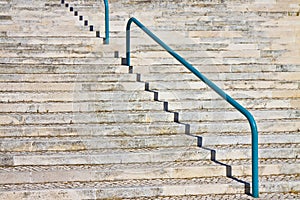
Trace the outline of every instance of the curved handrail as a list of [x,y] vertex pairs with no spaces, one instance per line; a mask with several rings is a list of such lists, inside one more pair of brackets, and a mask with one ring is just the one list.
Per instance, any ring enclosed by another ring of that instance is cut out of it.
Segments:
[[256,198],[259,196],[258,163],[258,135],[257,126],[254,118],[249,111],[242,106],[236,101],[228,95],[221,89],[207,78],[203,75],[195,68],[178,54],[175,52],[155,35],[140,22],[135,18],[131,17],[128,22],[126,29],[126,65],[130,67],[130,31],[131,23],[133,22],[162,47],[177,60],[182,64],[201,80],[217,93],[224,99],[234,107],[246,117],[249,122],[251,128],[252,136],[252,196]]
[[110,40],[109,31],[109,7],[108,0],[104,0],[105,12],[105,37],[104,42],[105,44],[109,44],[109,38]]

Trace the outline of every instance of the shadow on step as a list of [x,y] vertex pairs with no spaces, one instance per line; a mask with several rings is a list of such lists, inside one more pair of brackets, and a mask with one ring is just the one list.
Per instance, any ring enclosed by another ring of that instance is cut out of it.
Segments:
[[[238,182],[244,184],[244,190],[245,194],[250,195],[251,195],[250,190],[250,183],[244,181],[232,176],[232,168],[231,166],[221,162],[216,159],[216,150],[208,148],[203,146],[203,141],[202,137],[191,134],[190,124],[180,122],[179,119],[179,114],[178,112],[170,111],[169,108],[169,103],[165,101],[160,101],[158,97],[158,92],[150,89],[149,83],[147,82],[143,82],[141,79],[141,74],[136,74],[137,76],[137,82],[141,82],[145,83],[145,91],[154,93],[154,100],[163,103],[163,110],[166,112],[175,114],[174,115],[174,122],[175,122],[184,126],[185,126],[185,134],[197,138],[197,145],[198,147],[211,152],[211,161],[219,165],[226,167],[226,177]],[[131,68],[131,70],[129,70],[129,73],[133,73]]]
[[215,163],[223,166],[226,167],[226,177],[231,178],[231,179],[240,183],[244,184],[245,192],[245,194],[250,195],[251,195],[250,190],[250,183],[244,181],[237,178],[233,176],[232,175],[232,168],[231,166],[221,162],[216,159],[216,150],[205,147],[203,147],[202,137],[198,136],[192,136],[197,138],[197,146],[203,149],[207,150],[211,152],[211,161],[213,161]]
[[69,11],[73,13],[74,16],[77,16],[79,21],[83,21],[83,25],[87,27],[90,32],[94,32],[95,31],[97,39],[98,38],[102,38],[103,42],[103,44],[107,44],[105,42],[105,37],[103,37],[100,35],[100,31],[99,30],[95,30],[93,25],[89,25],[89,20],[85,20],[83,15],[79,15],[79,11],[77,10],[64,0],[61,0],[61,4],[65,6],[65,7],[69,9]]

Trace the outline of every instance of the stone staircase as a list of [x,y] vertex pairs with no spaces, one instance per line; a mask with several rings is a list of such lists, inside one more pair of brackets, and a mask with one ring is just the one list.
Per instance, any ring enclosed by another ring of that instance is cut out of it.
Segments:
[[249,125],[243,116],[196,78],[147,37],[138,29],[132,26],[132,69],[121,65],[121,56],[125,56],[125,26],[129,17],[134,16],[151,29],[168,44],[251,112],[257,121],[259,130],[260,199],[299,199],[300,183],[300,114],[300,62],[299,57],[300,5],[298,0],[281,1],[269,0],[244,0],[164,1],[110,0],[111,22],[111,36],[110,45],[104,45],[102,39],[104,35],[104,10],[102,1],[89,0],[81,1],[38,0],[34,1],[16,0],[0,0],[0,175],[0,199],[251,199],[251,146]]

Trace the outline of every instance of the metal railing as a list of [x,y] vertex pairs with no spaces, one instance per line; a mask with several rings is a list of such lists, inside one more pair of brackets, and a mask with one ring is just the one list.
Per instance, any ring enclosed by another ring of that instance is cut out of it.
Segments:
[[236,101],[228,95],[221,89],[207,78],[203,75],[195,68],[178,54],[175,52],[161,40],[148,29],[140,22],[135,18],[130,18],[127,24],[126,31],[126,65],[130,67],[130,28],[133,21],[136,25],[140,28],[150,37],[155,41],[162,47],[177,60],[182,64],[201,80],[217,93],[224,99],[234,107],[246,117],[250,125],[252,134],[252,196],[256,198],[259,196],[259,182],[258,177],[259,179],[258,168],[258,135],[257,126],[254,118],[249,111],[242,106]]
[[110,30],[109,25],[109,7],[108,0],[104,0],[105,12],[105,37],[104,42],[105,44],[109,44],[109,40],[110,38],[109,33],[110,35],[109,28]]

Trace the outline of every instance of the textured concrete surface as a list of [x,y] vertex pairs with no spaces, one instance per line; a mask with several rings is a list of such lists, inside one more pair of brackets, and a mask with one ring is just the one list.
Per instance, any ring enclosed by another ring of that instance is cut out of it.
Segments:
[[[260,199],[299,199],[300,149],[300,92],[299,19],[300,5],[298,0],[242,0],[228,1],[214,0],[194,1],[170,0],[166,1],[110,0],[111,28],[111,45],[103,45],[104,29],[103,2],[94,0],[78,1],[50,1],[0,0],[0,177],[0,198],[5,199],[190,199],[251,199],[251,139],[249,126],[243,116],[236,111],[133,25],[131,33],[132,69],[121,65],[121,57],[125,57],[125,28],[128,18],[134,16],[147,26],[176,51],[249,110],[257,120],[259,131],[259,151]],[[100,31],[100,38],[96,35],[96,31]]]

